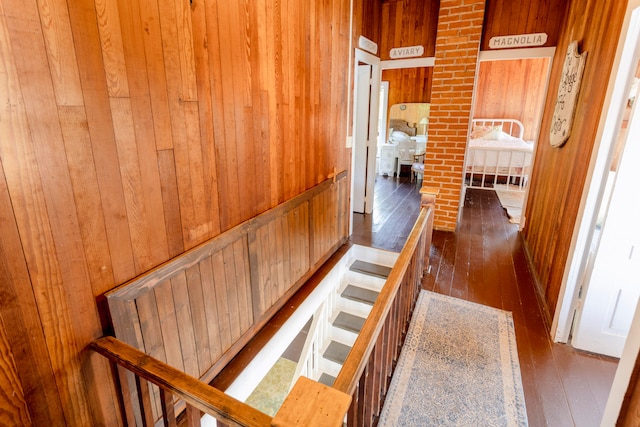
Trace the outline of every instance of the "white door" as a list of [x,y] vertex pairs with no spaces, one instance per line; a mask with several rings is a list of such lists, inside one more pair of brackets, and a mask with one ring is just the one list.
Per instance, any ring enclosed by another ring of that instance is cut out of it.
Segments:
[[640,295],[640,199],[637,186],[640,181],[640,168],[637,163],[640,158],[640,108],[633,108],[623,153],[617,171],[610,172],[614,180],[610,201],[593,258],[593,267],[588,283],[582,311],[578,313],[578,320],[572,341],[573,347],[620,358]]
[[[372,66],[368,64],[358,65],[355,84],[355,95],[353,140],[353,154],[354,158],[353,169],[353,195],[352,208],[354,212],[363,213],[370,213],[372,209],[371,205],[373,200],[370,196],[375,173],[375,149],[370,142],[374,138],[370,136],[372,104]],[[373,159],[373,169],[369,168]]]

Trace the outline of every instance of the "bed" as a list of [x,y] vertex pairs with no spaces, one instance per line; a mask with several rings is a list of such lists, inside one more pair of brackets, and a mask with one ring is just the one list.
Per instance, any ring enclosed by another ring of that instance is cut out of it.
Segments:
[[473,119],[465,160],[465,186],[473,188],[493,189],[497,184],[507,184],[508,189],[516,191],[524,191],[528,182],[533,152],[533,143],[523,141],[524,128],[520,121],[512,119]]

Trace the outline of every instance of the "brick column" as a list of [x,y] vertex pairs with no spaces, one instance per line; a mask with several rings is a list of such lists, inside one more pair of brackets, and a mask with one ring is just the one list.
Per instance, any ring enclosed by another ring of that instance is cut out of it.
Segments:
[[434,187],[439,189],[434,222],[434,228],[445,230],[455,230],[461,194],[464,158],[473,102],[473,93],[477,71],[478,58],[485,8],[485,0],[441,0],[438,21],[428,134],[428,141],[423,182],[423,187]]

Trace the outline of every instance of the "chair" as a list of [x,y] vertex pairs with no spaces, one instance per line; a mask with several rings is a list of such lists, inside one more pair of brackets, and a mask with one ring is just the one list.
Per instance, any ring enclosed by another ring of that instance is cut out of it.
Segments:
[[399,139],[397,145],[397,156],[398,160],[397,165],[397,171],[396,176],[400,178],[401,166],[406,165],[412,166],[415,161],[414,157],[416,149],[416,141],[409,139]]
[[424,154],[414,155],[414,162],[411,168],[411,180],[412,182],[415,176],[416,181],[423,179],[424,171]]

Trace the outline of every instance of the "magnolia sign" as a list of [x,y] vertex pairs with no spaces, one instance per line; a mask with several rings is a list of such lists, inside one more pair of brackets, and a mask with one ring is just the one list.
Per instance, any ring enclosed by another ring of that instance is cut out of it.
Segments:
[[548,37],[546,33],[531,33],[533,34],[528,34],[504,36],[496,36],[491,38],[489,42],[489,47],[493,49],[510,48],[531,47],[544,45],[546,42]]
[[402,47],[394,48],[390,50],[390,58],[393,59],[416,57],[422,56],[424,53],[424,46],[416,46]]

